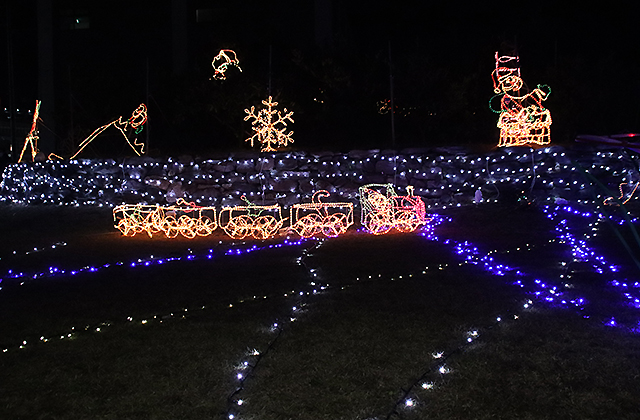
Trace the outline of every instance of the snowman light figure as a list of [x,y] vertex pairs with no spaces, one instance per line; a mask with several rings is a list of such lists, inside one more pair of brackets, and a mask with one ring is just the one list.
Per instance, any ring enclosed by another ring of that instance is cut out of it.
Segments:
[[[505,56],[499,57],[497,52],[495,53],[496,67],[492,74],[495,95],[490,102],[491,109],[495,112],[500,114],[497,125],[500,130],[500,139],[498,147],[518,146],[535,144],[540,145],[550,144],[550,126],[552,122],[550,112],[542,106],[542,102],[550,96],[550,88],[546,85],[538,85],[534,90],[529,92],[520,75],[519,56]],[[492,105],[496,97],[500,99],[500,109],[496,110]]]

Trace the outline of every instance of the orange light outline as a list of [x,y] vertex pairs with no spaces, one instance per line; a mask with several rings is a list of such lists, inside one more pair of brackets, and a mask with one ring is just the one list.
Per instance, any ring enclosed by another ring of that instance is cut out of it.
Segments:
[[32,125],[30,131],[25,139],[25,141],[19,158],[17,163],[22,163],[23,156],[28,146],[32,147],[31,148],[31,153],[32,161],[35,161],[35,158],[38,152],[37,142],[39,138],[37,128],[37,123],[39,119],[39,114],[41,102],[42,101],[36,100],[36,105],[32,121]]
[[113,208],[114,226],[125,236],[134,236],[139,233],[147,233],[151,238],[154,234],[162,232],[167,238],[176,238],[179,234],[191,240],[197,236],[209,236],[217,227],[216,209],[212,207],[197,206],[192,202],[186,202],[183,198],[179,198],[173,206],[148,205],[136,204],[122,204]]
[[[336,237],[346,232],[349,227],[354,223],[353,212],[353,204],[344,202],[328,203],[322,203],[320,199],[331,195],[325,190],[315,191],[312,197],[312,203],[307,203],[295,204],[290,209],[290,217],[291,229],[303,238],[308,238],[322,234],[328,237]],[[299,214],[311,211],[311,213],[301,216]],[[346,214],[342,211],[346,208]]]
[[[361,223],[371,234],[378,235],[387,233],[394,228],[401,232],[412,232],[432,219],[426,219],[425,205],[421,198],[413,195],[413,186],[406,187],[408,196],[397,196],[393,184],[367,184],[359,188],[361,208]],[[384,195],[375,189],[385,189]]]
[[[226,207],[222,208],[219,214],[220,227],[224,230],[227,235],[234,239],[243,239],[248,236],[262,240],[274,237],[281,227],[286,219],[282,219],[281,208],[278,204],[265,206],[250,204],[246,206],[240,206]],[[271,214],[263,215],[264,211]]]

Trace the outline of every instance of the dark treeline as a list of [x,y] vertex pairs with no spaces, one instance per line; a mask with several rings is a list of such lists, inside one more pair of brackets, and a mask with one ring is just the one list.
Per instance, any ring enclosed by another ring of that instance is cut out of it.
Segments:
[[[572,142],[577,133],[604,134],[640,131],[640,69],[632,20],[632,6],[608,7],[537,4],[536,8],[454,3],[444,6],[428,2],[379,5],[360,1],[342,2],[323,0],[304,2],[290,0],[266,2],[171,1],[127,2],[57,2],[53,10],[53,67],[55,86],[54,111],[49,117],[58,153],[70,150],[96,128],[120,116],[127,119],[140,102],[148,103],[151,152],[157,154],[200,153],[249,148],[250,122],[243,121],[245,109],[272,95],[282,107],[294,111],[294,148],[313,149],[392,148],[390,104],[391,76],[393,81],[395,140],[397,148],[445,145],[492,145],[498,141],[497,115],[487,105],[494,94],[491,76],[495,50],[502,55],[519,54],[523,80],[531,87],[547,83],[553,91],[545,104],[553,116],[552,141],[559,143]],[[35,11],[42,2],[32,1],[31,10],[14,4],[12,26],[15,104],[30,108],[42,89],[38,84],[38,17]],[[230,67],[226,81],[212,80],[211,58],[222,48],[235,49],[243,71]],[[103,141],[86,152],[99,155],[129,153],[117,133],[105,133]],[[7,107],[7,67],[0,69],[2,108]],[[68,28],[75,17],[88,19],[88,28]],[[5,20],[1,40],[8,43]],[[1,52],[6,59],[8,48]]]

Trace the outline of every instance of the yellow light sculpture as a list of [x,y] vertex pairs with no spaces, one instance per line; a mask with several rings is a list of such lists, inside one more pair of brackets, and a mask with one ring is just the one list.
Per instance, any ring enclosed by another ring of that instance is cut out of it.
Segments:
[[613,197],[607,197],[603,202],[604,205],[610,205],[619,206],[620,201],[623,205],[630,201],[637,189],[640,184],[638,181],[635,186],[631,190],[631,191],[625,199],[626,194],[623,190],[623,186],[629,183],[624,182],[619,184],[619,189],[620,195],[617,200]]
[[203,207],[187,202],[180,197],[174,206],[144,205],[132,205],[128,204],[116,206],[113,210],[113,214],[115,227],[121,231],[124,236],[131,236],[145,232],[151,237],[155,234],[162,232],[167,238],[175,238],[180,234],[185,237],[191,239],[197,236],[208,236],[217,228],[216,211],[214,207]]
[[[246,206],[242,206],[226,207],[221,210],[219,216],[220,226],[232,239],[242,239],[248,236],[262,240],[274,237],[281,227],[286,219],[282,219],[281,211],[281,207],[278,205],[261,206],[250,203]],[[244,196],[242,198],[246,200]]]
[[[550,126],[552,122],[550,112],[542,106],[542,102],[548,98],[551,90],[547,85],[539,85],[533,91],[529,92],[520,76],[519,57],[515,56],[507,56],[499,57],[497,51],[495,55],[496,67],[492,74],[495,95],[492,99],[500,97],[500,110],[491,109],[495,112],[500,114],[497,125],[500,130],[500,136],[499,147],[512,146],[519,146],[533,144],[544,145],[550,143]],[[506,67],[505,63],[515,62],[516,67]],[[524,89],[525,93],[520,92]]]
[[22,162],[24,154],[26,150],[30,145],[31,149],[31,156],[33,162],[38,152],[37,143],[39,138],[37,128],[37,123],[39,119],[39,113],[41,102],[38,100],[36,100],[36,106],[34,111],[31,129],[26,138],[19,158],[18,163]]
[[244,117],[244,121],[252,119],[252,128],[256,133],[246,141],[250,141],[253,148],[255,141],[261,143],[263,152],[275,151],[278,150],[272,146],[286,147],[288,143],[292,143],[295,141],[291,138],[293,131],[286,133],[287,125],[287,121],[294,122],[292,118],[293,112],[288,112],[284,107],[284,117],[279,110],[273,108],[278,105],[278,102],[272,102],[272,98],[270,95],[267,101],[263,100],[262,103],[267,107],[262,109],[256,115],[255,110],[255,106],[252,106],[250,110],[245,109],[247,116]]
[[307,238],[323,234],[328,237],[336,237],[346,232],[349,227],[353,224],[353,204],[341,202],[335,203],[322,203],[319,198],[330,196],[326,190],[314,192],[311,203],[306,203],[293,205],[290,210],[290,217],[291,229],[302,237]]
[[232,50],[222,49],[218,54],[212,61],[212,66],[214,70],[214,74],[211,79],[226,80],[226,71],[230,65],[231,66],[237,67],[240,72],[243,72],[239,65],[239,61],[236,56],[236,53]]
[[[117,119],[97,129],[79,145],[79,150],[69,158],[73,159],[79,155],[85,147],[87,147],[96,137],[107,129],[112,126],[119,130],[129,145],[138,156],[143,155],[145,143],[139,143],[137,137],[132,140],[131,142],[129,130],[133,130],[135,135],[139,134],[147,120],[147,108],[145,104],[140,104],[137,109],[133,111],[132,116],[128,119],[123,121],[121,116]],[[54,154],[49,154],[50,159],[54,158],[61,159],[61,157]]]
[[[359,187],[361,210],[361,223],[369,232],[378,235],[388,233],[393,227],[401,232],[412,232],[420,226],[426,224],[430,219],[426,218],[424,201],[419,197],[413,195],[413,186],[407,186],[407,196],[397,196],[393,184],[369,184]],[[386,190],[382,194],[379,189]]]

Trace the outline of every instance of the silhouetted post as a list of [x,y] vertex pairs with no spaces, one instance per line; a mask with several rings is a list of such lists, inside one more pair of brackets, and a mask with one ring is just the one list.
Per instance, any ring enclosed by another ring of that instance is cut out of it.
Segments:
[[7,42],[7,55],[8,77],[8,85],[9,89],[8,96],[8,104],[10,123],[10,132],[12,160],[17,161],[19,155],[17,151],[20,146],[16,143],[15,134],[15,119],[14,86],[13,63],[12,35],[10,13],[10,3],[7,1],[6,8],[6,20]]
[[395,129],[395,118],[394,95],[393,72],[392,60],[391,55],[391,44],[389,40],[388,44],[389,60],[389,68],[390,90],[390,104],[391,124],[392,144],[392,148],[396,148]]

